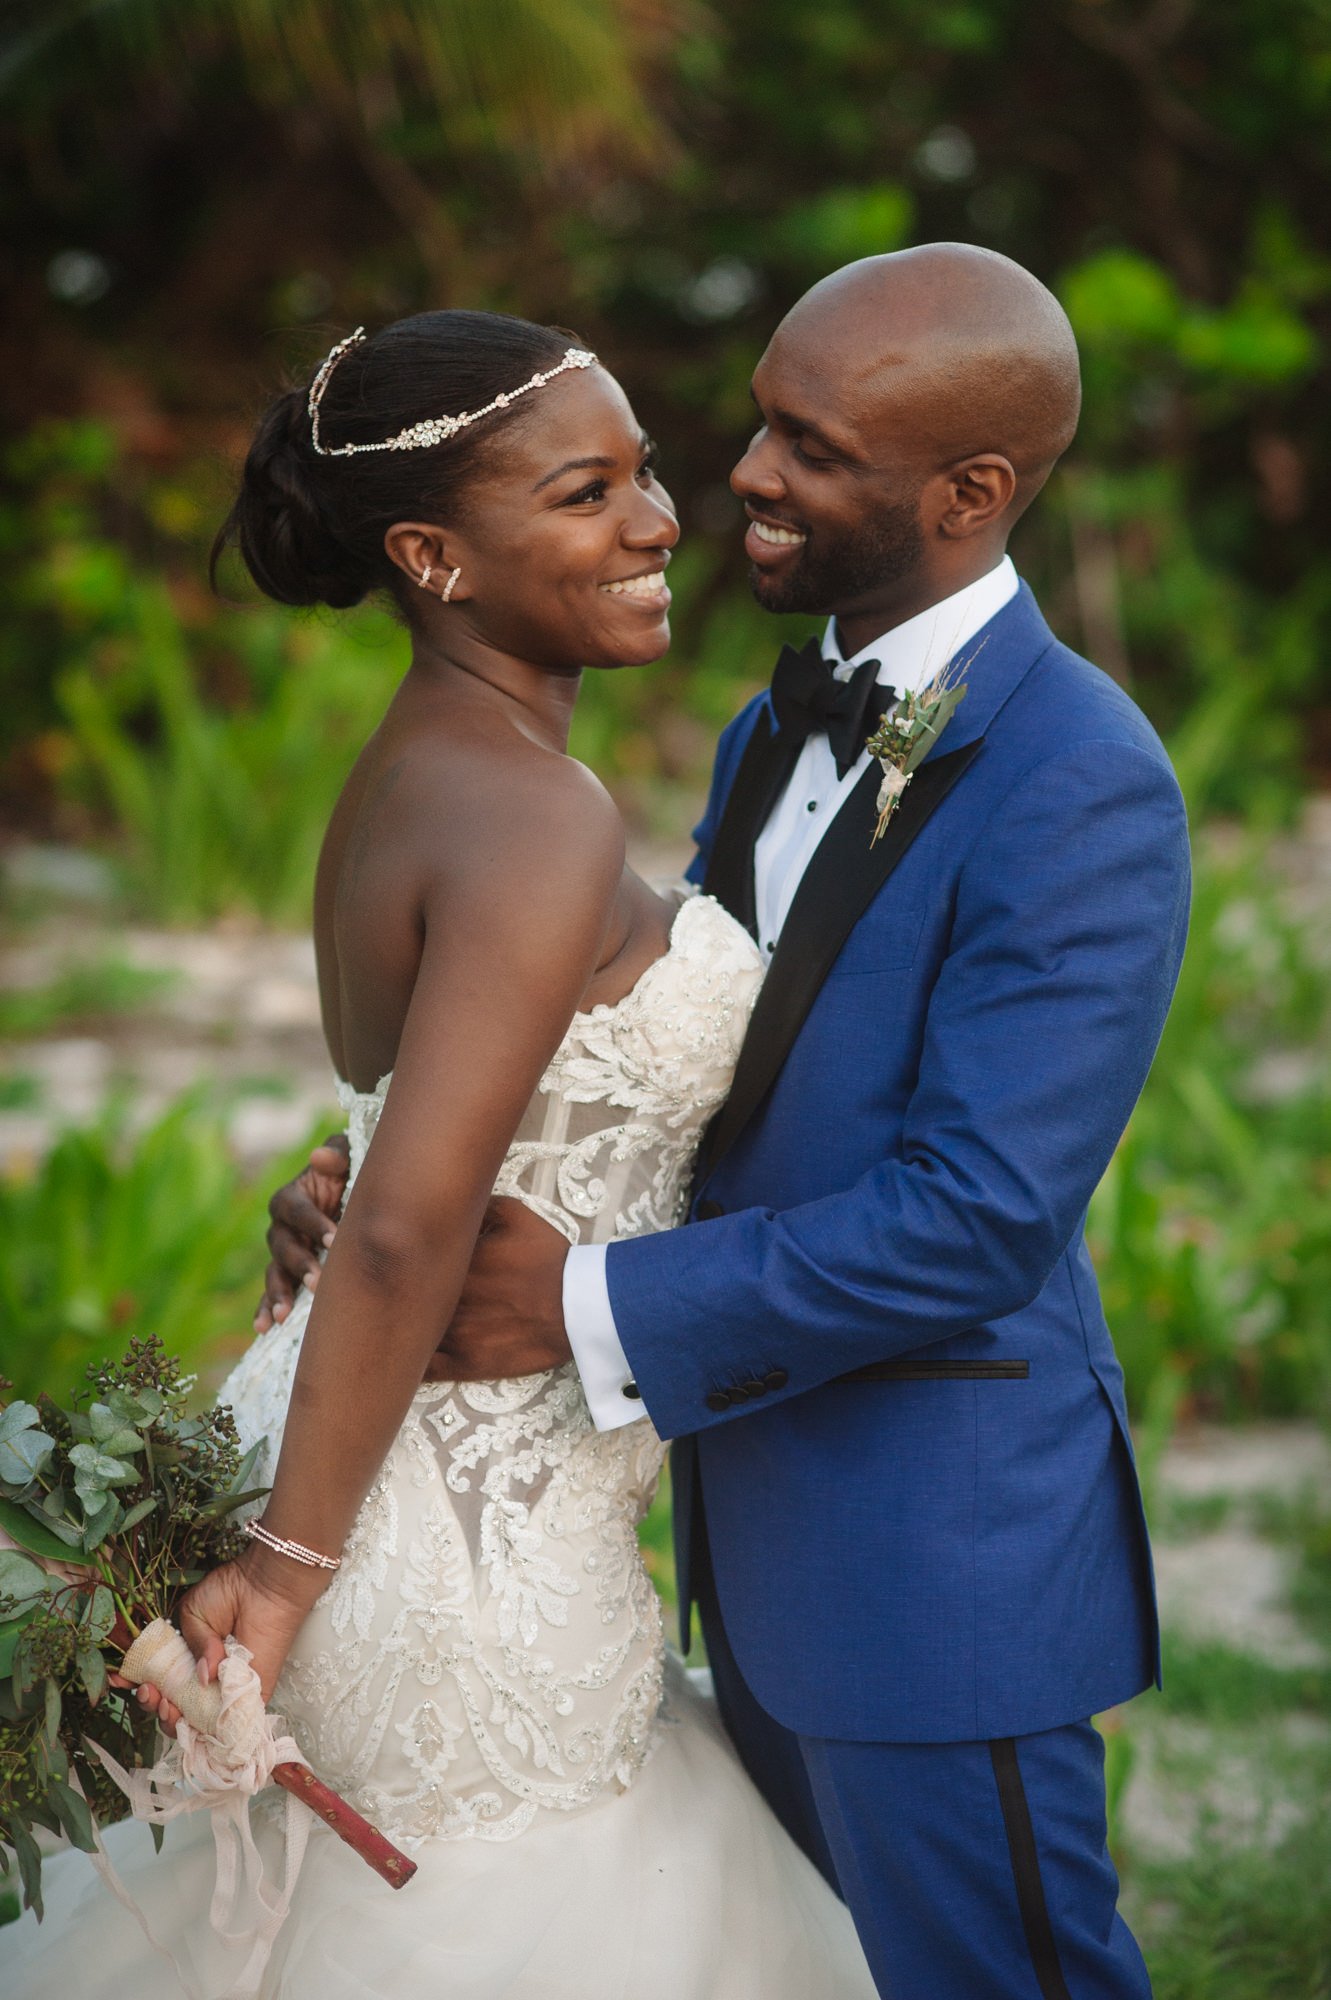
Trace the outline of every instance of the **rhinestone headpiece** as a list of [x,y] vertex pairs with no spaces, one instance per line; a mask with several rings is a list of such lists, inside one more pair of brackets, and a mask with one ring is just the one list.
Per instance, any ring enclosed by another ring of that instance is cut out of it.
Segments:
[[388,440],[331,447],[322,444],[319,432],[319,407],[332,372],[344,354],[367,338],[362,326],[332,348],[311,382],[308,401],[313,448],[319,456],[343,456],[382,451],[398,451],[431,447],[447,441],[455,434],[570,369],[586,369],[596,364],[597,357],[587,349],[569,348],[560,361],[547,370],[536,372],[529,380],[514,390],[499,393],[487,406],[456,415],[447,415],[414,424]]

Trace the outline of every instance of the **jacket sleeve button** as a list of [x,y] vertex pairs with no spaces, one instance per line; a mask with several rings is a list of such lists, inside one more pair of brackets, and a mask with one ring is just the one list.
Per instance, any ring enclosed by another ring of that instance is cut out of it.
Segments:
[[724,1206],[713,1198],[705,1198],[697,1203],[695,1213],[698,1220],[704,1221],[721,1218],[725,1213]]
[[777,1391],[787,1386],[789,1378],[787,1370],[777,1367],[768,1372],[765,1378],[765,1388],[770,1391]]
[[756,1400],[768,1393],[768,1386],[765,1380],[755,1378],[745,1382],[742,1386],[744,1393],[749,1400]]
[[731,1406],[731,1397],[724,1391],[717,1390],[709,1393],[705,1398],[706,1408],[718,1413],[725,1411]]

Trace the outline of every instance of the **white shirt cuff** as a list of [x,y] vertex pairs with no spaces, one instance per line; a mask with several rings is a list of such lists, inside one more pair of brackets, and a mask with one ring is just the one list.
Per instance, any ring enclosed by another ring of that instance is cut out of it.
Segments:
[[565,1326],[595,1429],[608,1432],[645,1415],[640,1396],[624,1394],[626,1385],[633,1388],[632,1372],[619,1339],[611,1307],[606,1276],[606,1244],[572,1246],[566,1258],[563,1275],[563,1307]]

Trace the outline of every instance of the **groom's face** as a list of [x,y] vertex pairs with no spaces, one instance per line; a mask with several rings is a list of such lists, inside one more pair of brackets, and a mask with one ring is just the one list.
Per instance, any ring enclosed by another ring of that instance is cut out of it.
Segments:
[[753,592],[764,607],[775,612],[844,613],[916,576],[923,567],[926,542],[920,500],[932,466],[922,461],[921,441],[909,435],[909,424],[882,407],[881,391],[868,375],[829,366],[826,347],[781,328],[754,372],[752,391],[762,424],[730,479],[750,518],[745,543]]

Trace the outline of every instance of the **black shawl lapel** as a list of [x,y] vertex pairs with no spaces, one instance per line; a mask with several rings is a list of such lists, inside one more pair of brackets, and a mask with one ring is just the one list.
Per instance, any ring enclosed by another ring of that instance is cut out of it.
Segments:
[[717,900],[756,937],[756,915],[754,877],[754,845],[778,796],[793,769],[801,746],[779,740],[771,713],[765,706],[759,713],[736,772],[713,844],[702,889]]
[[[881,769],[872,762],[814,852],[791,906],[748,1027],[728,1099],[704,1138],[701,1178],[712,1172],[766,1095],[848,935],[916,837],[983,745],[980,737],[945,754],[935,754],[918,768],[884,836],[871,847]],[[749,897],[752,904],[752,835],[749,844]]]

